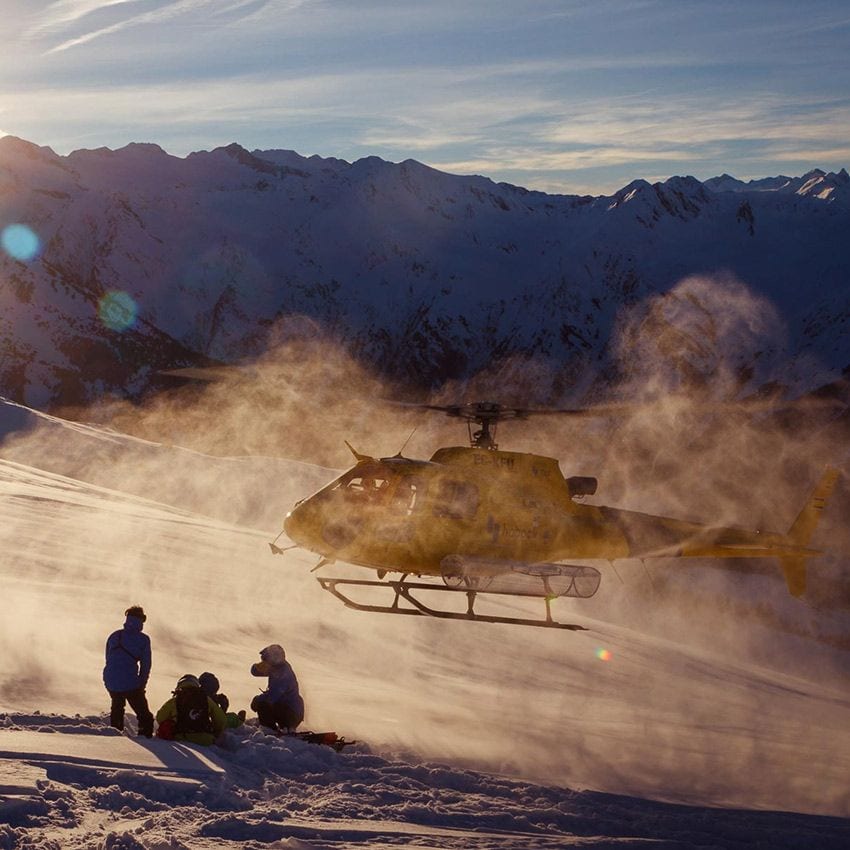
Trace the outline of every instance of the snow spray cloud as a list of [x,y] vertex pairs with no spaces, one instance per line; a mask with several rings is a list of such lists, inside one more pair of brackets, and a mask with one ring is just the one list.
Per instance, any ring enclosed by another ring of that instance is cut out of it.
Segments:
[[[528,676],[523,638],[540,648],[549,635],[523,635],[515,642],[480,631],[457,654],[443,638],[431,648],[467,682],[468,693],[458,700],[484,726],[506,729],[501,745],[488,756],[543,778],[576,778],[595,787],[631,791],[634,777],[645,773],[659,795],[684,785],[706,796],[719,795],[732,772],[747,776],[760,756],[776,765],[776,776],[794,776],[798,766],[758,747],[760,717],[770,715],[769,697],[757,688],[729,700],[724,676],[736,677],[735,663],[755,664],[824,681],[846,681],[846,618],[818,608],[847,583],[846,564],[822,559],[810,565],[810,599],[791,599],[775,563],[765,563],[766,574],[726,572],[711,562],[624,562],[605,568],[601,591],[590,601],[557,600],[559,617],[594,618],[605,639],[602,649],[577,635],[544,662],[538,655]],[[689,277],[672,290],[624,313],[611,347],[612,361],[597,380],[571,383],[548,365],[516,357],[458,386],[446,387],[435,401],[441,404],[487,397],[517,405],[578,407],[574,386],[583,386],[587,402],[619,401],[631,406],[616,418],[582,419],[549,417],[502,425],[498,437],[502,448],[557,456],[564,474],[597,475],[600,487],[592,502],[715,524],[786,532],[826,463],[847,465],[846,428],[826,414],[738,410],[725,402],[747,396],[781,374],[789,383],[795,376],[785,364],[785,330],[774,308],[731,277]],[[718,718],[753,732],[750,756],[737,749],[719,773],[712,764]],[[815,544],[830,549],[847,543],[847,489],[837,493],[824,516]],[[688,646],[729,667],[703,693],[689,677]],[[614,629],[606,635],[605,623],[660,637],[671,651],[637,649]],[[692,751],[687,752],[671,725],[691,724]],[[752,794],[777,799],[779,785],[766,779]],[[666,665],[676,672],[670,678],[658,668]],[[546,738],[555,727],[569,732]],[[491,680],[482,669],[502,672]]]
[[[17,520],[3,523],[3,532],[20,541],[22,571],[43,547],[58,569],[38,575],[58,595],[77,585],[91,612],[52,614],[39,598],[28,621],[45,623],[47,635],[35,634],[25,645],[9,645],[8,657],[48,657],[54,704],[61,694],[63,652],[45,651],[53,633],[87,643],[78,668],[67,676],[68,688],[78,684],[87,669],[86,706],[104,697],[99,682],[104,635],[120,624],[122,610],[136,601],[149,609],[149,626],[160,654],[154,670],[160,696],[182,673],[215,667],[237,705],[246,706],[259,683],[243,674],[261,646],[283,641],[301,661],[302,684],[311,689],[310,665],[325,665],[359,630],[370,644],[382,634],[361,617],[347,633],[313,610],[321,602],[338,620],[339,604],[324,596],[309,573],[312,557],[272,558],[267,544],[280,529],[284,513],[297,501],[326,483],[353,460],[343,441],[348,437],[363,451],[386,455],[396,452],[410,432],[386,427],[371,405],[384,394],[382,385],[337,348],[291,335],[247,370],[234,370],[220,382],[185,385],[166,391],[142,407],[105,403],[81,412],[73,424],[40,414],[31,430],[12,435],[2,443],[2,459],[13,464],[25,464],[106,490],[96,509],[64,505],[64,496],[44,515],[42,527],[20,527]],[[22,696],[23,690],[9,678],[5,691],[0,681],[0,702]],[[368,672],[382,656],[373,650],[360,653],[361,669]],[[29,633],[22,622],[9,618],[10,642]],[[134,496],[155,500],[149,511],[135,504]],[[320,723],[322,699],[315,699],[312,717]],[[393,704],[404,707],[407,698],[398,693]],[[84,618],[85,629],[73,627],[78,615]],[[240,525],[229,534],[221,521]],[[52,483],[50,491],[65,492],[61,483]],[[203,659],[212,646],[216,657]]]
[[[562,465],[599,476],[600,488],[592,502],[722,525],[786,532],[826,464],[841,465],[848,474],[846,424],[832,421],[832,412],[799,413],[792,410],[749,412],[724,403],[750,394],[781,373],[787,385],[775,389],[793,390],[794,370],[785,367],[785,330],[772,306],[730,277],[688,277],[670,291],[623,313],[614,346],[616,383],[607,388],[608,398],[636,403],[632,411],[616,420],[591,422],[573,431],[562,445]],[[624,562],[605,572],[602,591],[584,608],[592,615],[654,633],[674,646],[697,646],[724,663],[754,663],[824,681],[847,681],[846,613],[822,609],[848,579],[847,563],[826,558],[810,563],[808,599],[790,598],[775,562],[764,562],[765,574],[721,570],[713,562]],[[739,694],[737,704],[722,693],[710,697],[712,717],[687,676],[669,679],[657,673],[655,660],[647,659],[646,679],[631,689],[630,701],[634,717],[645,717],[642,733],[654,741],[653,769],[662,794],[666,783],[704,787],[712,773],[710,745],[695,744],[696,759],[684,755],[664,723],[704,716],[704,729],[728,721],[753,730],[752,753],[758,750],[758,718],[770,711],[766,695],[757,690]],[[845,482],[828,507],[813,545],[847,553],[848,494]],[[620,754],[598,749],[597,773],[608,787],[632,757],[635,744],[623,740]],[[794,776],[800,765],[771,751],[779,776]],[[766,797],[777,794],[783,779],[765,778],[759,787]],[[552,445],[558,445],[557,424],[546,423]],[[612,670],[628,647],[612,650]],[[748,758],[737,752],[740,769],[748,769]]]
[[[655,566],[651,583],[639,563],[604,571],[603,588],[591,601],[556,600],[556,615],[589,625],[591,632],[574,634],[351,612],[319,591],[308,572],[314,561],[293,552],[291,560],[269,560],[264,538],[173,514],[115,522],[116,501],[106,497],[99,521],[89,526],[79,511],[52,526],[44,544],[71,578],[92,575],[83,593],[98,628],[85,638],[98,649],[121,604],[145,603],[155,644],[160,697],[179,674],[213,666],[237,704],[246,705],[254,684],[245,678],[246,661],[266,642],[284,642],[307,692],[310,725],[332,725],[345,734],[552,782],[681,799],[686,788],[694,799],[780,807],[809,806],[822,791],[801,766],[765,744],[764,728],[791,740],[795,719],[810,708],[804,683],[782,691],[766,673],[759,688],[753,661],[794,674],[805,663],[818,672],[836,653],[801,630],[812,625],[801,615],[796,636],[785,632],[792,604],[778,580],[731,585],[723,574],[694,572],[694,584],[674,585]],[[656,401],[617,422],[562,423],[541,418],[499,433],[505,448],[559,457],[564,473],[598,475],[601,489],[594,501],[690,518],[785,528],[798,506],[796,500],[836,441],[831,431],[801,433],[770,418],[707,415],[700,402],[746,390],[747,351],[762,351],[783,332],[763,319],[765,306],[731,281],[689,280],[676,290],[677,301],[644,303],[623,319],[615,366],[621,382],[607,391],[621,400]],[[239,516],[244,525],[260,528],[313,489],[306,480],[351,463],[343,438],[362,452],[386,456],[397,452],[421,417],[392,419],[376,400],[392,393],[346,354],[314,333],[289,334],[284,327],[278,344],[249,369],[233,371],[224,381],[170,390],[141,408],[119,406],[90,411],[91,416],[137,436],[133,441],[97,428],[99,445],[73,451],[69,435],[49,443],[42,433],[6,446],[21,462],[69,464],[67,474],[221,517]],[[529,373],[544,387],[547,367],[516,359],[500,376],[498,401],[547,403],[527,395]],[[405,454],[462,442],[456,424],[436,420],[418,430]],[[435,401],[463,401],[488,382],[484,375],[459,399],[451,387]],[[28,565],[35,531],[10,556]],[[322,464],[323,469],[287,464],[271,456]],[[711,345],[694,346],[694,338],[706,327]],[[743,597],[751,602],[725,612],[720,608]],[[97,595],[109,587],[109,612]],[[92,648],[90,674],[101,666]],[[553,394],[551,404],[578,401]],[[752,783],[765,764],[769,778]]]

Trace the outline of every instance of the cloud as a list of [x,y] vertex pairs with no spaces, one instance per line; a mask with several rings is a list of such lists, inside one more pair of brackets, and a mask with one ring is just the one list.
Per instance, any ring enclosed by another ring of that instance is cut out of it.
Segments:
[[580,105],[572,113],[562,112],[541,131],[540,140],[556,144],[580,144],[609,143],[623,140],[634,146],[637,139],[653,146],[674,145],[703,145],[716,141],[766,139],[811,139],[850,133],[850,117],[845,100],[839,99],[813,103],[807,98],[794,99],[773,95],[755,94],[730,100],[725,96],[708,94],[678,98],[648,96]]
[[[154,7],[136,13],[131,9],[127,9],[128,14],[106,25],[88,26],[85,31],[63,40],[46,50],[46,55],[62,52],[132,27],[163,24],[180,17],[194,17],[192,25],[207,27],[222,26],[237,20],[245,20],[255,17],[270,4],[270,0],[166,0],[158,0]],[[52,32],[61,33],[88,18],[93,17],[98,13],[120,6],[138,5],[142,0],[60,0],[50,6],[41,20],[31,31],[31,35],[41,35]],[[289,0],[276,4],[278,13],[291,11],[309,0]]]
[[56,0],[47,7],[38,24],[30,29],[30,34],[61,28],[69,24],[74,23],[91,14],[112,7],[134,3],[138,4],[142,0]]
[[514,170],[529,172],[579,169],[638,162],[654,162],[660,160],[686,162],[692,159],[692,153],[685,151],[666,150],[663,154],[658,151],[623,147],[601,147],[580,151],[570,151],[546,153],[523,150],[494,150],[486,157],[452,161],[440,161],[437,166],[443,170],[460,173],[504,171]]
[[840,147],[827,147],[806,149],[802,148],[785,151],[772,150],[770,154],[772,159],[785,162],[797,162],[801,161],[820,162],[827,160],[839,160],[850,162],[850,144]]

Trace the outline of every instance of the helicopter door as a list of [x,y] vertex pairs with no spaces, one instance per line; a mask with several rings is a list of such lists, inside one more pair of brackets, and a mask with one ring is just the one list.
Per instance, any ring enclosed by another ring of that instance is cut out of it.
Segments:
[[444,479],[438,482],[434,502],[433,513],[435,517],[464,520],[472,519],[477,513],[480,501],[478,488],[474,483],[460,480]]

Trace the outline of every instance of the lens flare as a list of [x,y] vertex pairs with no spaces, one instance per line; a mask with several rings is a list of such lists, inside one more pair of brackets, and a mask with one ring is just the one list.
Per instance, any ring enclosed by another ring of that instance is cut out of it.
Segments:
[[98,315],[100,319],[107,328],[117,331],[124,331],[134,324],[137,316],[138,308],[133,298],[127,292],[112,290],[103,295],[98,302]]
[[15,223],[7,226],[3,229],[0,241],[4,250],[15,259],[22,261],[29,261],[36,257],[40,249],[40,240],[36,233],[26,225]]
[[612,657],[611,652],[607,649],[601,647],[596,649],[595,654],[598,659],[602,661],[610,661]]

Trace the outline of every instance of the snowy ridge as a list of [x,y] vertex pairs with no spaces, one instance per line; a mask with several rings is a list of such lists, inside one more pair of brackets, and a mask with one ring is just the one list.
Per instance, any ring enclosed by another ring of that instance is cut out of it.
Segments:
[[[533,389],[540,397],[555,398],[607,386],[629,372],[621,335],[664,299],[691,305],[694,315],[715,314],[719,305],[684,282],[693,276],[719,281],[720,302],[730,286],[748,294],[750,311],[776,315],[751,345],[728,346],[717,354],[742,375],[745,391],[777,381],[799,393],[836,378],[850,362],[846,324],[850,315],[850,270],[842,247],[850,221],[850,193],[846,171],[744,184],[726,176],[705,183],[679,176],[653,185],[639,179],[610,197],[550,196],[486,179],[445,174],[411,160],[396,164],[370,157],[351,163],[279,150],[250,152],[235,144],[179,159],[150,144],[77,151],[66,157],[9,136],[0,139],[0,224],[24,223],[39,239],[40,250],[28,259],[0,254],[7,304],[0,325],[4,340],[0,393],[33,406],[85,403],[108,392],[137,397],[155,384],[157,368],[250,359],[276,344],[321,332],[379,372],[421,389],[474,375],[519,357],[535,359],[550,375]],[[658,352],[674,380],[711,381],[717,365],[683,369],[678,352],[718,347],[718,341],[694,324],[672,326],[679,350]],[[129,295],[127,324],[106,326],[110,291]]]
[[794,178],[783,176],[746,181],[741,181],[727,174],[707,180],[704,185],[713,191],[744,192],[767,192],[791,194],[816,197],[822,200],[846,199],[850,188],[850,175],[843,167],[839,172],[825,172],[820,169],[815,169],[800,177]]

